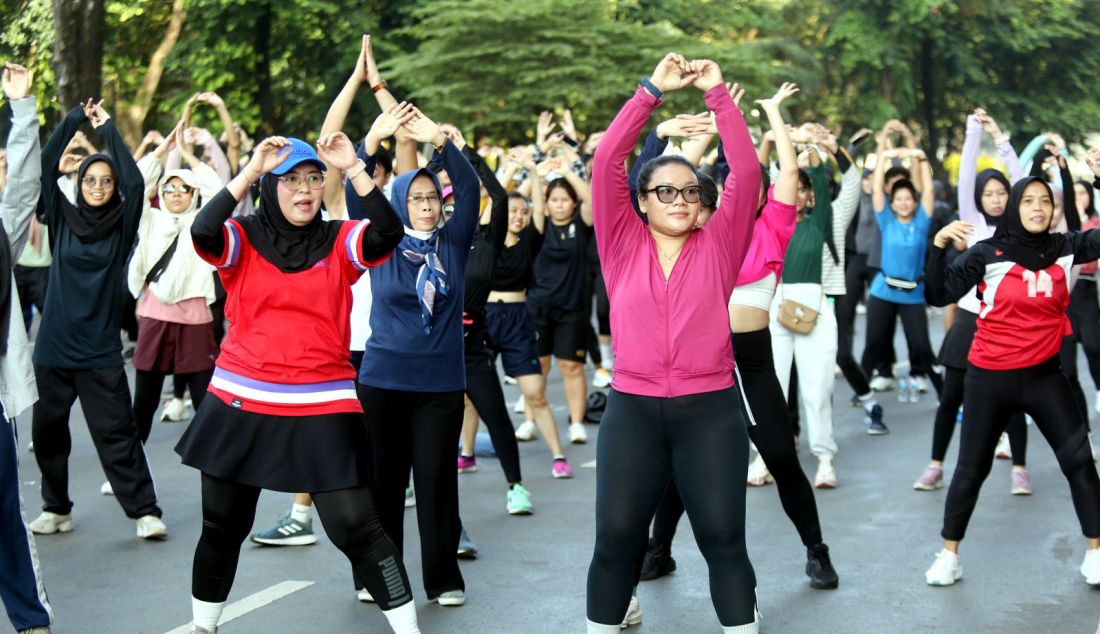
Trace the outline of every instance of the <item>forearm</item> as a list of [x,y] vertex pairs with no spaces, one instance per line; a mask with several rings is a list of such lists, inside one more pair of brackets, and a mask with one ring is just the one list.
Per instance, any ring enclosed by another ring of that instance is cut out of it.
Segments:
[[1014,183],[1027,175],[1007,135],[997,144],[997,150],[1008,170],[1010,182]]
[[[118,186],[127,197],[132,197],[133,202],[139,201],[144,189],[144,179],[112,119],[108,119],[105,123],[101,124],[96,130],[105,143],[107,150],[115,160],[116,167],[119,172],[117,176]],[[136,209],[140,210],[142,205],[138,204]],[[126,206],[133,204],[129,199]]]
[[392,252],[399,244],[404,235],[404,229],[402,221],[389,202],[377,187],[373,187],[364,195],[358,197],[360,205],[370,222],[368,229],[363,232],[362,245],[364,256],[368,261],[377,260]]
[[930,161],[925,160],[921,162],[920,167],[923,183],[921,193],[922,202],[926,214],[931,218],[934,214],[935,200],[934,181]]
[[240,138],[233,120],[227,108],[222,102],[215,106],[226,135],[227,149],[227,159],[231,174],[236,174],[239,168],[240,144]]
[[10,101],[12,112],[12,124],[7,143],[8,181],[0,200],[0,214],[11,245],[13,256],[18,257],[26,240],[31,217],[35,210],[42,188],[42,170],[41,149],[38,136],[38,123],[35,98],[31,97]]
[[343,130],[349,112],[356,96],[363,82],[358,73],[354,73],[347,81],[330,106],[328,110],[320,131],[320,136]]
[[415,141],[402,139],[398,139],[395,148],[395,175],[399,175],[418,168],[418,158],[416,145]]
[[197,215],[190,228],[192,239],[195,245],[206,253],[218,255],[222,254],[225,249],[224,225],[230,216],[249,185],[247,178],[243,172],[204,205]]
[[69,112],[50,137],[42,150],[42,168],[44,187],[49,187],[48,182],[55,182],[60,177],[59,166],[60,161],[65,151],[80,125],[87,119],[79,106],[69,111]]
[[1060,174],[1063,196],[1063,212],[1067,225],[1069,231],[1081,231],[1081,222],[1079,212],[1076,205],[1075,184],[1073,177],[1067,165],[1060,165]]
[[666,149],[668,144],[667,139],[662,139],[654,128],[649,134],[646,139],[643,149],[639,157],[635,160],[628,176],[628,186],[632,194],[631,199],[633,206],[637,209],[638,206],[636,196],[638,192],[638,187],[637,178],[643,166],[649,161],[662,155]]
[[681,152],[683,157],[697,167],[698,167],[702,159],[705,155],[710,143],[713,139],[713,135],[705,134],[690,139],[681,146]]
[[624,163],[633,150],[638,134],[660,101],[639,87],[632,97],[626,102],[604,134],[596,148],[592,169],[592,208],[597,232],[601,231],[601,215],[608,218],[630,202],[631,195]]

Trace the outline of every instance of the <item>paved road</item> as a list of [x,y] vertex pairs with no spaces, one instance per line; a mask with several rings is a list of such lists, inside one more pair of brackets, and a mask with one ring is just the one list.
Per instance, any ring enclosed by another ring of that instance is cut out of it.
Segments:
[[[935,589],[924,585],[923,574],[937,549],[945,492],[917,493],[910,486],[926,464],[935,402],[930,396],[915,404],[899,404],[891,392],[883,400],[892,434],[881,437],[866,436],[858,410],[847,407],[850,392],[840,379],[834,402],[840,488],[817,494],[825,535],[842,582],[834,592],[810,590],[803,575],[804,551],[771,486],[748,491],[748,546],[756,572],[766,633],[1020,632],[1094,633],[1100,614],[1100,590],[1088,588],[1077,571],[1084,548],[1065,482],[1046,443],[1032,432],[1029,455],[1033,497],[1009,495],[1010,465],[999,460],[986,486],[962,553],[966,576],[956,587]],[[590,444],[568,448],[578,476],[569,482],[550,478],[550,456],[541,442],[521,444],[525,480],[535,499],[535,516],[509,517],[504,510],[504,481],[496,460],[482,459],[479,473],[460,476],[462,516],[481,553],[476,561],[462,563],[469,599],[463,608],[445,608],[424,603],[413,509],[408,512],[406,561],[417,596],[421,626],[424,632],[487,633],[583,632],[586,573],[593,542],[595,469],[581,466],[594,460],[599,428],[589,426]],[[162,634],[188,623],[191,555],[201,527],[197,472],[181,466],[172,449],[185,424],[156,424],[148,448],[171,537],[164,543],[141,542],[113,499],[98,494],[103,478],[78,407],[73,412],[72,492],[76,531],[37,539],[60,634],[108,632]],[[388,632],[378,608],[355,601],[347,562],[323,535],[318,546],[282,549],[245,546],[230,603],[269,591],[241,606],[253,609],[221,628],[226,634],[273,632]],[[670,577],[643,584],[639,592],[645,614],[639,633],[719,632],[709,596],[705,565],[685,524],[673,547],[680,571]],[[289,506],[288,495],[265,492],[260,501],[256,528],[264,528]],[[32,454],[23,453],[23,493],[33,514],[38,507],[37,470]],[[310,585],[264,604],[295,580]],[[563,404],[561,385],[554,374],[550,396],[552,403]],[[803,466],[811,475],[816,463],[803,448]],[[938,347],[939,319],[935,317],[933,338]],[[29,438],[29,414],[20,421]]]

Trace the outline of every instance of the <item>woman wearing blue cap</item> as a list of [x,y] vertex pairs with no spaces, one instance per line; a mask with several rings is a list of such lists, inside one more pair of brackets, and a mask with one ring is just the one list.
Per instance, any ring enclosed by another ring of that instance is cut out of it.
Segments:
[[[318,140],[319,153],[302,140],[271,136],[259,145],[247,167],[201,210],[190,231],[199,256],[217,267],[227,292],[226,316],[230,322],[208,393],[177,447],[184,463],[202,471],[203,530],[195,552],[192,583],[193,633],[214,633],[235,575],[240,546],[251,530],[260,489],[310,493],[331,540],[346,554],[396,633],[419,633],[411,591],[399,551],[382,530],[371,493],[370,451],[347,349],[352,284],[369,268],[387,261],[402,237],[401,221],[375,185],[345,134],[336,131]],[[356,222],[323,221],[320,216],[325,178],[323,160],[347,177],[367,218]],[[413,115],[411,109],[398,104],[375,120],[374,128],[390,134]],[[229,218],[230,213],[252,185],[259,180],[261,204],[255,216]]]

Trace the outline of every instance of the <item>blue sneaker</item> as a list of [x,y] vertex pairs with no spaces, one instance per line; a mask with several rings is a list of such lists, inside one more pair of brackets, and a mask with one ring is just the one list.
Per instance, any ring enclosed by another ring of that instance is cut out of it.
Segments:
[[509,514],[514,515],[529,515],[533,513],[533,505],[531,501],[530,492],[521,484],[517,483],[510,488],[507,494],[507,500],[506,507]]
[[890,433],[883,421],[883,410],[881,405],[875,404],[868,417],[869,421],[867,431],[868,435],[884,435]]
[[292,518],[289,512],[279,518],[272,528],[252,535],[251,540],[256,543],[274,546],[295,546],[310,545],[317,542],[317,538],[312,529],[312,521],[302,523]]

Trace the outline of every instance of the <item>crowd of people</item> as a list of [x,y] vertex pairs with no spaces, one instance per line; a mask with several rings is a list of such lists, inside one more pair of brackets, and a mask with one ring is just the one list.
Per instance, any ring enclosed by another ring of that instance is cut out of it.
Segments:
[[[69,413],[78,398],[112,494],[146,541],[168,536],[145,450],[156,416],[192,419],[175,448],[183,462],[201,473],[202,530],[193,556],[191,633],[216,633],[246,539],[279,547],[314,544],[313,506],[331,542],[348,557],[357,599],[378,604],[395,633],[420,632],[404,557],[404,508],[416,504],[424,594],[442,606],[463,606],[467,589],[457,559],[477,554],[459,514],[458,474],[476,471],[475,436],[483,421],[503,471],[506,513],[527,516],[536,507],[524,483],[517,443],[542,438],[551,453],[553,478],[574,477],[546,391],[553,359],[563,382],[570,444],[587,443],[590,409],[603,407],[597,451],[596,530],[587,588],[587,632],[607,634],[642,622],[638,583],[675,571],[671,542],[685,511],[709,570],[712,601],[724,633],[759,632],[756,579],[745,541],[746,487],[776,483],[781,503],[806,549],[806,574],[813,589],[839,587],[813,491],[839,487],[833,405],[836,376],[846,378],[869,435],[889,434],[882,393],[895,388],[903,402],[933,390],[939,402],[931,428],[931,461],[913,485],[918,492],[943,488],[945,454],[959,420],[961,441],[946,498],[941,549],[925,575],[928,585],[949,586],[963,577],[958,548],[995,456],[1012,457],[1012,494],[1031,494],[1025,459],[1029,424],[1040,429],[1065,475],[1086,543],[1081,575],[1100,586],[1100,488],[1075,350],[1081,343],[1100,399],[1100,305],[1097,298],[1099,148],[1088,153],[1089,178],[1074,180],[1061,137],[1042,134],[1019,156],[992,116],[980,108],[968,117],[954,201],[915,134],[899,120],[842,141],[820,122],[786,123],[781,106],[800,92],[788,82],[754,105],[766,120],[755,141],[743,113],[744,91],[712,61],[667,54],[604,130],[581,134],[569,113],[539,115],[534,145],[473,147],[455,123],[440,123],[390,92],[364,35],[357,62],[313,143],[287,135],[252,142],[233,121],[229,105],[214,93],[196,93],[169,134],[149,133],[137,149],[128,148],[101,100],[75,105],[42,147],[29,71],[8,62],[2,84],[12,112],[0,201],[0,401],[6,424],[0,436],[0,538],[15,568],[0,581],[0,593],[17,632],[48,633],[52,619],[33,540],[76,528],[69,491]],[[42,514],[26,524],[18,493],[16,416],[30,410],[33,455],[41,474]],[[666,93],[699,89],[702,113],[661,114],[638,155],[635,147]],[[344,132],[352,103],[367,87],[381,111],[358,142]],[[252,532],[262,489],[286,492],[294,501],[273,526]],[[929,333],[929,306],[943,306],[946,335],[937,357]],[[192,111],[205,104],[217,112],[223,135],[191,125]],[[1005,166],[978,170],[983,135],[989,136]],[[801,426],[817,466],[811,480],[799,464]],[[867,314],[862,358],[853,356],[856,314]],[[900,317],[909,363],[898,363],[893,337]],[[587,362],[597,389],[610,387],[605,406],[589,398]],[[497,358],[505,381],[518,385],[522,402],[506,403]],[[102,143],[102,153],[80,129],[87,123]],[[525,417],[514,429],[509,407]]]

